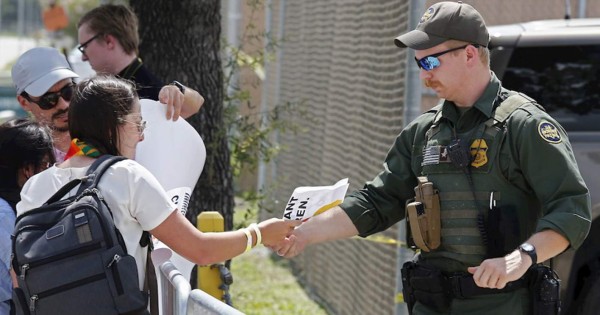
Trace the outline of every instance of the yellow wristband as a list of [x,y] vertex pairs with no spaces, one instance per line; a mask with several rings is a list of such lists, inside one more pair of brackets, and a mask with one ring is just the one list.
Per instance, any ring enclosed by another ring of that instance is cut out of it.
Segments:
[[249,225],[249,228],[251,228],[255,231],[257,239],[257,241],[256,246],[260,245],[262,241],[262,238],[260,230],[257,224],[258,223],[253,223]]
[[242,230],[245,234],[247,238],[247,242],[245,251],[244,252],[244,253],[249,251],[252,247],[253,240],[252,236],[250,232],[247,228],[243,228]]

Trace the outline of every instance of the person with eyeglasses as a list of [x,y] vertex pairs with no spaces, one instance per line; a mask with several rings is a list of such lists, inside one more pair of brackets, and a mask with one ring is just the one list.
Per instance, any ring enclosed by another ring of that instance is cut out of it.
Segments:
[[16,281],[12,272],[10,263],[12,248],[11,234],[14,228],[16,217],[16,206],[20,199],[20,191],[27,179],[37,173],[46,169],[55,162],[51,135],[47,127],[37,122],[26,119],[20,118],[7,121],[0,126],[0,263],[0,314],[9,314],[11,309],[15,311],[12,305],[12,288]]
[[407,243],[418,252],[413,261],[406,262],[402,270],[403,297],[411,314],[557,314],[560,307],[558,282],[552,270],[539,265],[571,247],[579,248],[591,227],[591,197],[578,169],[571,145],[563,127],[534,100],[524,94],[505,89],[490,68],[488,43],[490,38],[483,17],[468,3],[443,1],[436,3],[426,10],[415,29],[397,37],[394,42],[399,48],[413,48],[423,83],[441,98],[438,105],[410,122],[399,134],[388,153],[381,172],[361,189],[350,193],[339,206],[309,220],[294,230],[292,236],[271,248],[281,256],[295,257],[309,245],[358,235],[364,237],[387,229],[402,219],[407,219]]
[[73,93],[74,81],[78,76],[71,68],[64,55],[56,48],[44,47],[37,47],[24,52],[16,61],[11,70],[12,80],[17,92],[17,100],[23,109],[31,114],[35,120],[47,126],[51,129],[54,142],[56,160],[62,163],[69,148],[71,140],[68,131],[69,124],[68,115],[69,104]]
[[[176,81],[166,85],[149,70],[138,55],[139,38],[138,33],[138,20],[135,14],[125,5],[106,4],[95,8],[85,14],[78,23],[78,30],[79,50],[82,54],[82,60],[89,62],[93,70],[100,74],[111,74],[135,82],[137,86],[140,98],[156,100],[169,105],[167,109],[167,118],[177,119],[180,115],[185,118],[197,113],[204,101],[201,95],[195,90]],[[181,101],[174,102],[175,98]]]
[[64,162],[54,165],[30,178],[21,191],[21,200],[17,205],[17,214],[21,215],[42,205],[52,195],[71,180],[83,177],[91,164],[104,154],[127,157],[128,159],[117,162],[108,169],[97,186],[113,216],[114,223],[122,235],[128,253],[136,259],[140,291],[144,286],[146,262],[148,246],[140,246],[140,236],[147,231],[181,255],[199,265],[207,265],[233,258],[261,244],[272,246],[288,235],[300,222],[272,218],[239,230],[215,233],[204,233],[195,228],[175,206],[157,179],[146,169],[134,160],[137,145],[144,140],[143,131],[145,125],[140,110],[141,105],[134,86],[129,82],[110,76],[101,75],[81,81],[75,88],[69,111],[69,131],[80,151]]

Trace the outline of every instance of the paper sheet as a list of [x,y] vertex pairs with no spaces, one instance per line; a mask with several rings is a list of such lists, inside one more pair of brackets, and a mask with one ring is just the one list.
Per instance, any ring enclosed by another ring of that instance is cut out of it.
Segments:
[[287,220],[301,220],[305,221],[312,217],[320,214],[342,203],[348,188],[348,178],[345,178],[330,186],[309,186],[297,187],[292,194],[285,208],[283,218]]

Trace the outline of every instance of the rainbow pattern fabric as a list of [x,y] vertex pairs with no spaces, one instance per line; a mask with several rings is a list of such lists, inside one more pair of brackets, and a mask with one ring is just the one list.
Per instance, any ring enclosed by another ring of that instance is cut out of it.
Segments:
[[101,155],[99,151],[94,147],[85,143],[85,142],[78,139],[79,138],[75,138],[71,141],[69,149],[65,157],[65,161],[66,160],[73,156],[78,155],[83,155],[95,158],[99,157]]

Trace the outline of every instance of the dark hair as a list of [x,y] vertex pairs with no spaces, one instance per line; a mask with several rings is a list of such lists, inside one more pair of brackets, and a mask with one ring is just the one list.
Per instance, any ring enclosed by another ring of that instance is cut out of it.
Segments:
[[119,134],[118,133],[118,126],[122,123],[118,120],[131,113],[134,104],[138,97],[134,85],[128,81],[122,80],[111,75],[100,75],[82,81],[76,85],[73,97],[70,103],[69,112],[69,130],[71,138],[77,138],[93,146],[102,154],[121,155],[118,149]]
[[138,26],[138,21],[137,17],[127,6],[123,5],[106,4],[95,8],[85,14],[80,20],[77,26],[78,28],[87,23],[90,30],[96,34],[111,35],[117,39],[123,48],[125,52],[129,54],[133,52],[137,55],[139,43]]
[[10,203],[13,208],[20,199],[19,194],[21,188],[18,183],[18,170],[32,165],[36,174],[47,167],[47,163],[54,164],[55,160],[51,135],[49,129],[45,126],[37,122],[26,119],[15,119],[6,122],[0,126],[0,198],[4,199]]

